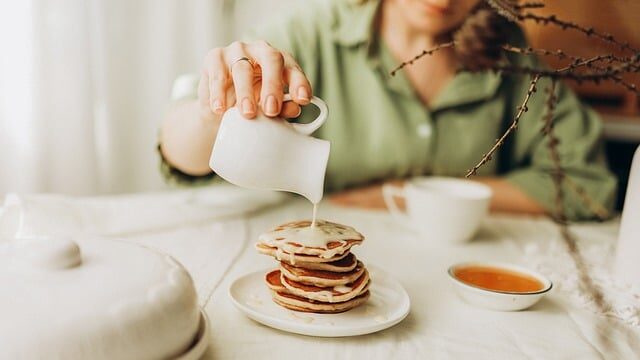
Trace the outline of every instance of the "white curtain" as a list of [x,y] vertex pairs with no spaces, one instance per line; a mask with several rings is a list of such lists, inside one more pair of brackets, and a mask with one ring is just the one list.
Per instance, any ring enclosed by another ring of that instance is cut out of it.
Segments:
[[181,74],[199,71],[202,59],[210,48],[228,43],[248,27],[277,18],[279,11],[294,0],[0,0],[0,197],[9,192],[48,192],[70,194],[98,194],[156,190],[164,186],[158,172],[158,160],[155,148],[158,127],[166,110],[173,80]]
[[80,194],[126,192],[162,188],[155,147],[158,126],[166,109],[172,81],[181,73],[198,71],[202,59],[208,48],[225,43],[230,34],[225,33],[224,19],[225,7],[231,3],[220,0],[57,0],[3,1],[0,6],[0,168],[0,195],[10,191]]

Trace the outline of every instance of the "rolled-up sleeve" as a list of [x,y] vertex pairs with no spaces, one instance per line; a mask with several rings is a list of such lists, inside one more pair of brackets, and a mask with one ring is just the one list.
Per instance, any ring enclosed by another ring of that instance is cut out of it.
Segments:
[[[165,182],[171,185],[184,186],[199,186],[211,184],[217,178],[213,172],[204,175],[196,176],[187,174],[172,166],[163,155],[160,142],[158,142],[157,149],[160,162],[160,173]],[[174,81],[171,93],[171,106],[178,106],[180,103],[197,100],[197,91],[199,80],[198,74],[185,74],[180,76]]]
[[[574,183],[585,191],[586,195],[609,211],[613,209],[617,183],[615,177],[607,168],[602,141],[602,122],[598,115],[590,108],[582,104],[574,93],[564,84],[558,83],[556,87],[558,102],[554,114],[554,132],[559,140],[557,147],[565,175]],[[518,129],[515,133],[513,152],[514,170],[506,174],[506,178],[536,200],[550,213],[555,213],[555,188],[552,176],[554,168],[549,149],[549,139],[543,133],[546,94],[544,90],[552,80],[542,79],[538,84],[538,90],[529,103],[529,111],[523,116]],[[564,197],[564,210],[569,220],[584,220],[596,218],[596,214],[572,188],[564,181],[563,185]],[[525,78],[519,92],[523,97],[529,84]]]

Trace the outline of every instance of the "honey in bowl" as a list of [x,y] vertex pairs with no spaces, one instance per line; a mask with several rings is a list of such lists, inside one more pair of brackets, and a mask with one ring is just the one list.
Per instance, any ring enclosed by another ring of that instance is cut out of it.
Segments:
[[543,290],[545,286],[541,281],[529,275],[517,271],[496,267],[488,266],[468,265],[470,266],[459,267],[453,271],[453,275],[459,280],[469,285],[488,290],[501,292],[516,293],[528,293],[537,292]]

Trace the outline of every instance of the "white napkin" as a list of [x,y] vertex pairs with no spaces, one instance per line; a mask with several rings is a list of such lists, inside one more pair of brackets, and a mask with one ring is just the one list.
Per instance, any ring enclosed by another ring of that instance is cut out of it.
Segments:
[[244,215],[282,201],[285,195],[274,192],[242,189],[231,185],[219,185],[213,187],[166,192],[97,197],[73,197],[46,194],[30,195],[10,194],[6,196],[4,205],[0,210],[0,238],[54,236],[111,236],[168,230],[183,226],[202,224],[213,220]]

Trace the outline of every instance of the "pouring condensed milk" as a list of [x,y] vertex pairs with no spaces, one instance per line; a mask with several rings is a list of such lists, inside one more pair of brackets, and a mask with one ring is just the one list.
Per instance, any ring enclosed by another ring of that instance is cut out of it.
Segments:
[[[280,266],[266,274],[265,281],[272,294],[272,298],[275,303],[289,310],[318,313],[338,313],[350,310],[366,302],[369,297],[369,274],[363,263],[350,251],[353,246],[361,244],[365,238],[352,227],[317,219],[317,206],[323,195],[324,181],[330,146],[328,141],[313,138],[309,136],[327,120],[328,112],[326,103],[314,96],[310,102],[320,108],[320,113],[315,120],[307,124],[290,123],[281,118],[269,118],[259,113],[254,120],[245,120],[236,108],[229,109],[223,116],[210,159],[210,167],[218,176],[240,187],[286,191],[299,194],[307,198],[313,205],[312,219],[286,223],[260,235],[256,247],[259,253],[275,257]],[[285,95],[285,101],[291,101],[290,95]]]
[[[291,123],[282,118],[270,118],[261,113],[251,120],[245,119],[236,107],[229,108],[223,116],[213,148],[209,164],[212,170],[219,176],[229,182],[245,188],[278,190],[296,193],[306,197],[314,206],[313,216],[315,220],[316,208],[323,195],[324,181],[330,148],[329,141],[314,138],[309,136],[327,121],[328,109],[326,103],[319,98],[313,97],[310,102],[318,107],[320,112],[316,119],[307,124]],[[284,101],[291,101],[291,95],[285,94]]]

